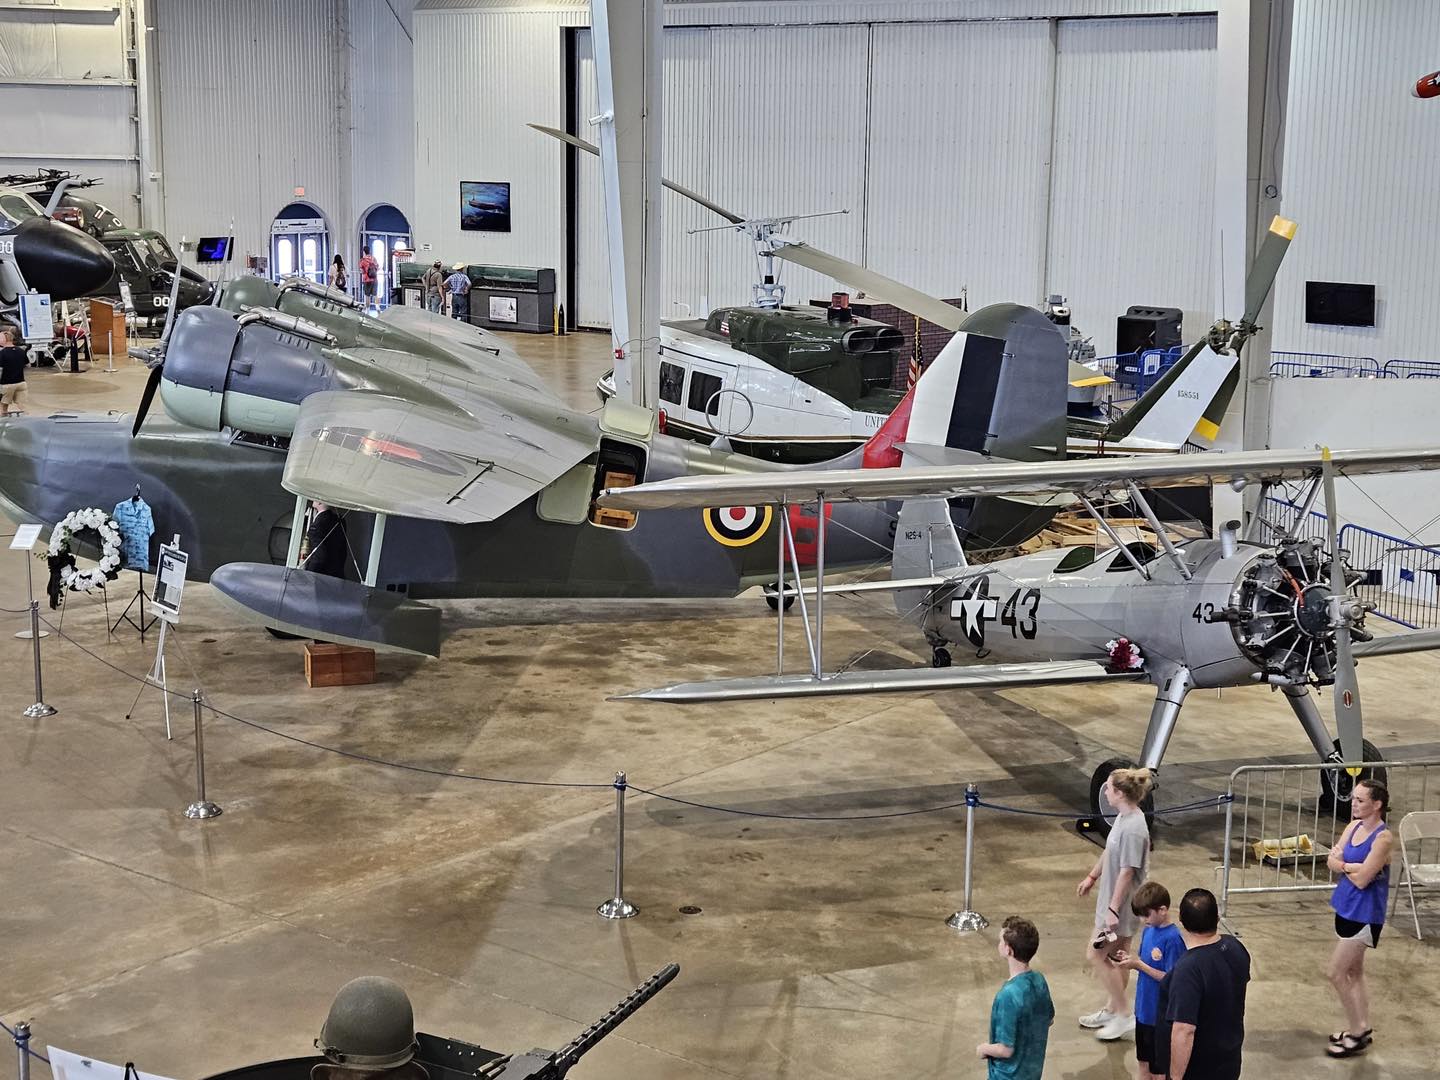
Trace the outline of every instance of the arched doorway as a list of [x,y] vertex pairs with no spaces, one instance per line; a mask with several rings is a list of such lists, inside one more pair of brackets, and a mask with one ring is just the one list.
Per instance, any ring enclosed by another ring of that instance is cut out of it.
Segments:
[[271,227],[271,273],[275,280],[293,276],[302,276],[322,284],[327,280],[330,251],[329,228],[320,209],[309,202],[293,202],[282,209],[276,216]]
[[395,279],[394,252],[411,248],[411,230],[406,216],[391,204],[382,203],[374,206],[362,216],[360,224],[360,250],[371,254],[378,264],[377,299],[379,307],[388,307]]

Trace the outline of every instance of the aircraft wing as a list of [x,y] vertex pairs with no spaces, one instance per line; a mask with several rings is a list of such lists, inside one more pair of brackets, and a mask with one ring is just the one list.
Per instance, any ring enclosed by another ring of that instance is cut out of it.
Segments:
[[740,700],[875,693],[936,691],[959,689],[984,689],[995,690],[1020,687],[1114,681],[1143,681],[1147,676],[1141,671],[1115,671],[1095,661],[1049,661],[1028,663],[988,664],[943,668],[915,668],[874,671],[851,670],[817,679],[807,673],[727,679],[687,683],[617,695],[616,700],[632,699],[681,704]]
[[496,404],[470,400],[465,411],[357,391],[328,391],[309,395],[300,406],[282,480],[286,490],[337,506],[371,512],[461,523],[493,521],[558,478],[596,450],[593,431],[543,423]]
[[1419,651],[1426,651],[1440,649],[1440,630],[1431,629],[1375,636],[1372,640],[1364,642],[1357,641],[1352,644],[1352,653],[1357,658],[1400,654]]
[[416,336],[450,353],[463,368],[487,378],[501,380],[527,394],[559,401],[558,395],[507,344],[468,325],[418,308],[404,305],[392,305],[378,316],[380,320],[402,331]]
[[[923,466],[914,468],[779,471],[760,474],[683,477],[601,492],[600,505],[633,510],[693,507],[713,507],[813,502],[822,495],[829,501],[865,501],[932,496],[1005,495],[1103,491],[1123,486],[1126,480],[1151,488],[1242,482],[1274,482],[1305,479],[1321,472],[1323,451],[1282,449],[1034,463]],[[1331,459],[1337,476],[1440,469],[1440,448],[1334,451]]]

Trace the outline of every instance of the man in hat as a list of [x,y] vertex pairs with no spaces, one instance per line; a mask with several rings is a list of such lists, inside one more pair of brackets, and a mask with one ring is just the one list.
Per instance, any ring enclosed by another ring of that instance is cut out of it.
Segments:
[[445,280],[444,285],[450,297],[451,311],[452,318],[468,323],[469,313],[469,295],[471,288],[471,282],[465,270],[465,264],[461,262],[454,265],[451,273]]
[[434,313],[439,313],[443,311],[444,277],[441,260],[436,259],[423,276],[422,281],[426,303],[428,310]]

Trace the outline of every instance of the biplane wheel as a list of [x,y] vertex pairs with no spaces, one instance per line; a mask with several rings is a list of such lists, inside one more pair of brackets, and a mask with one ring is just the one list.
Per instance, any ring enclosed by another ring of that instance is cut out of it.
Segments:
[[[1083,835],[1092,836],[1101,841],[1108,836],[1113,821],[1116,815],[1113,807],[1103,794],[1102,789],[1111,772],[1117,769],[1136,767],[1132,759],[1116,757],[1102,762],[1092,773],[1090,788],[1090,815],[1077,821],[1077,830]],[[1146,817],[1147,826],[1153,829],[1154,794],[1152,789],[1140,806]]]
[[[1321,806],[1332,810],[1349,804],[1355,781],[1374,778],[1384,784],[1386,780],[1386,769],[1363,769],[1359,777],[1353,777],[1343,770],[1327,769],[1321,772]],[[1383,755],[1373,743],[1366,739],[1362,743],[1362,761],[1383,761]],[[1339,754],[1339,739],[1335,743],[1337,758]]]
[[[770,611],[779,611],[779,590],[774,582],[764,586],[765,599]],[[794,588],[788,585],[784,589],[784,607],[787,612],[792,608],[796,598]]]
[[950,652],[946,649],[942,647],[936,647],[932,654],[931,666],[934,668],[946,668],[952,666],[952,657]]

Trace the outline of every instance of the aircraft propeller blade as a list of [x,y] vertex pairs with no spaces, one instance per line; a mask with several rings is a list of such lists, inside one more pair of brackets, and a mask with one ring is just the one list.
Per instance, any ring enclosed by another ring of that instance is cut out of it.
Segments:
[[1253,326],[1270,292],[1279,269],[1296,231],[1296,223],[1276,214],[1256,255],[1247,278],[1245,288],[1245,310],[1241,324]]
[[1347,762],[1357,762],[1363,760],[1363,727],[1359,689],[1351,638],[1351,616],[1346,610],[1354,602],[1349,594],[1345,571],[1338,544],[1334,474],[1329,448],[1322,450],[1322,472],[1326,510],[1326,526],[1330,557],[1331,601],[1336,615],[1333,619],[1336,647],[1334,702],[1337,732],[1342,759]]
[[[172,285],[165,325],[157,348],[162,358],[172,330],[177,311],[178,294],[180,286],[182,274],[180,258],[178,254],[172,276]],[[182,249],[185,242],[182,236]]]
[[136,414],[132,430],[132,438],[137,435],[147,415],[163,374],[163,363],[151,367]]

